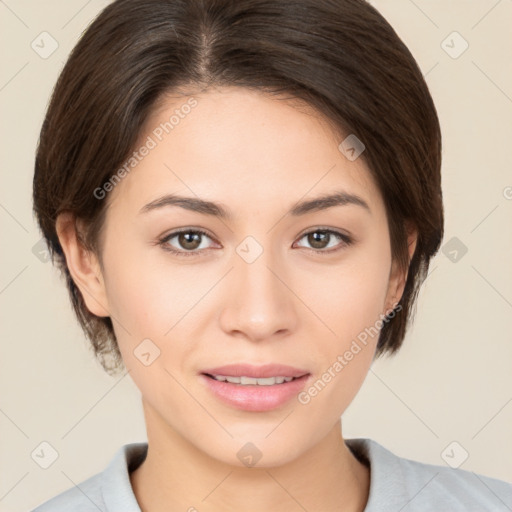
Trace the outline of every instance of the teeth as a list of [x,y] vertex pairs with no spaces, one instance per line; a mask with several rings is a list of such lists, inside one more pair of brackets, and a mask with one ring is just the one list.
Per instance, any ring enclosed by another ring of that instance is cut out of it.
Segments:
[[216,380],[223,382],[228,382],[236,384],[245,385],[255,385],[268,386],[276,384],[281,384],[284,382],[290,382],[294,377],[286,377],[280,376],[264,378],[256,378],[244,376],[238,377],[232,376],[228,376],[216,375],[212,377]]

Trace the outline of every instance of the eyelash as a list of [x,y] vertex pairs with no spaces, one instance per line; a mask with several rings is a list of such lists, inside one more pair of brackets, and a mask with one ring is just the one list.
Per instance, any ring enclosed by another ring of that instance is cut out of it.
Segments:
[[[175,231],[158,240],[158,244],[166,251],[170,252],[178,256],[182,256],[186,257],[202,255],[206,252],[204,249],[200,251],[191,251],[177,250],[169,246],[168,242],[175,237],[183,233],[192,233],[201,235],[213,239],[208,233],[200,229],[191,229],[187,228],[181,230]],[[331,229],[318,227],[301,235],[299,239],[300,240],[310,234],[315,233],[331,234],[341,239],[342,243],[336,248],[327,250],[319,249],[305,249],[316,254],[331,254],[340,250],[344,247],[349,246],[353,243],[353,239],[349,236],[340,232]]]

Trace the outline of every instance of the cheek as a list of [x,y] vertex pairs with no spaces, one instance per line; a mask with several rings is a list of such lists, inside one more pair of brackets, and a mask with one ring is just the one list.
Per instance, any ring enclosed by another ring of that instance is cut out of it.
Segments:
[[384,249],[377,243],[347,252],[345,259],[334,265],[314,265],[308,270],[301,269],[295,280],[294,290],[310,308],[318,319],[318,325],[324,330],[327,337],[335,337],[335,343],[325,344],[327,351],[332,347],[340,350],[365,329],[374,325],[384,311],[391,261],[390,252],[383,243]]
[[145,396],[156,403],[160,400],[169,400],[169,388],[175,391],[173,404],[181,403],[181,392],[179,386],[172,376],[181,381],[179,376],[197,348],[195,340],[201,337],[195,335],[199,325],[203,324],[214,304],[208,300],[208,293],[213,290],[218,277],[210,265],[192,265],[171,261],[166,254],[155,255],[155,248],[138,251],[134,248],[128,256],[116,255],[113,251],[109,256],[107,294],[117,340],[124,363],[134,381]]
[[164,254],[155,259],[154,254],[158,249],[151,246],[151,250],[131,250],[129,255],[123,255],[116,259],[115,253],[110,254],[110,264],[107,271],[107,296],[111,313],[132,335],[166,340],[166,335],[170,336],[175,326],[184,319],[210,288],[216,280],[208,266],[193,266],[169,261]]
[[[132,378],[143,395],[153,403],[169,402],[169,390],[173,390],[177,397],[181,396],[179,387],[173,377],[181,380],[178,375],[182,362],[187,360],[194,347],[190,342],[193,325],[201,299],[212,285],[214,278],[210,272],[193,270],[192,266],[179,267],[168,262],[150,260],[145,254],[132,251],[129,257],[120,257],[118,265],[111,265],[108,274],[107,293],[116,335],[123,360]],[[181,401],[172,399],[174,410],[178,411]]]
[[315,360],[316,378],[306,390],[301,403],[316,410],[331,411],[333,420],[346,409],[363,383],[373,359],[382,324],[391,260],[390,251],[385,239],[377,240],[359,251],[354,250],[343,264],[331,267],[317,268],[309,281],[309,287],[304,281],[300,292],[320,320],[315,338],[319,340],[315,348]]

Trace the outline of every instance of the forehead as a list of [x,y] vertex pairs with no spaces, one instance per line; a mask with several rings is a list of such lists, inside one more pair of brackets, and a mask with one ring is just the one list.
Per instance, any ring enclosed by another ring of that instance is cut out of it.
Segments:
[[362,157],[350,162],[338,147],[346,136],[339,133],[328,120],[306,104],[296,99],[271,96],[259,91],[233,87],[224,87],[194,94],[165,96],[161,98],[142,128],[134,151],[149,147],[110,194],[111,206],[139,208],[165,193],[177,193],[222,201],[236,209],[281,207],[305,197],[323,194],[334,188],[362,196],[378,210],[383,207],[382,198]]

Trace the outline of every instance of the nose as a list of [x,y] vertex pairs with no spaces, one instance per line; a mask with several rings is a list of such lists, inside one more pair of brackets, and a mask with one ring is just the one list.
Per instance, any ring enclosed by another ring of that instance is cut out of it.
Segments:
[[295,331],[298,322],[297,307],[297,301],[293,293],[293,286],[288,282],[290,273],[286,271],[284,262],[278,262],[270,250],[264,250],[254,262],[249,262],[234,253],[234,269],[230,272],[225,289],[220,316],[220,324],[223,331],[232,336],[244,337],[250,341],[259,342],[285,336]]

